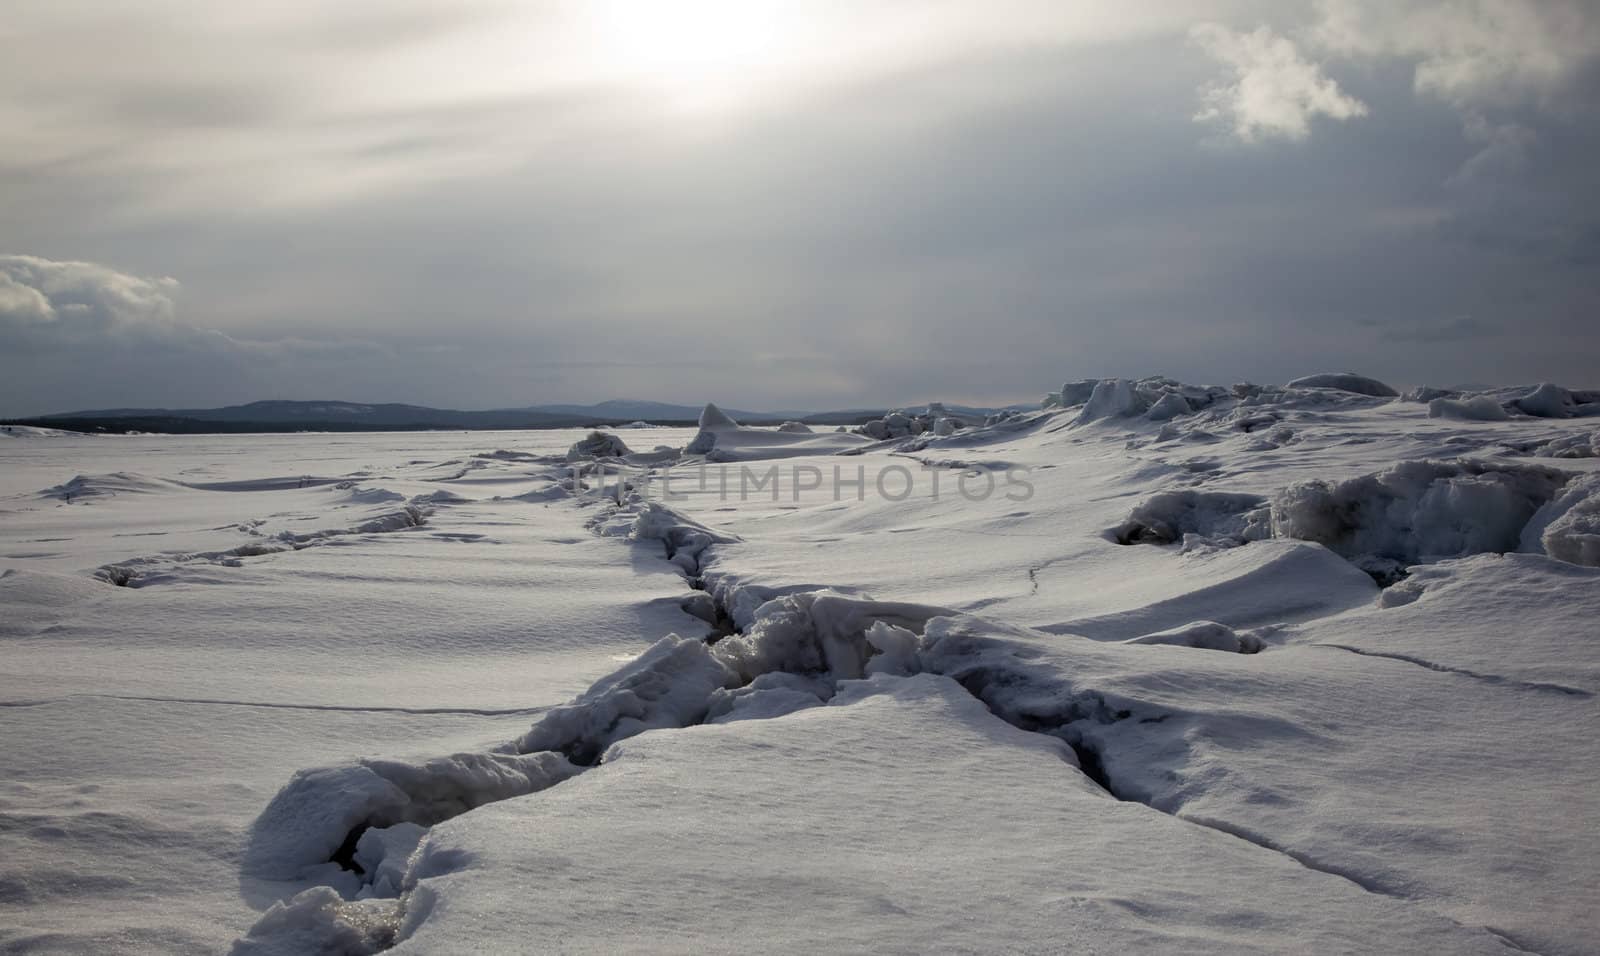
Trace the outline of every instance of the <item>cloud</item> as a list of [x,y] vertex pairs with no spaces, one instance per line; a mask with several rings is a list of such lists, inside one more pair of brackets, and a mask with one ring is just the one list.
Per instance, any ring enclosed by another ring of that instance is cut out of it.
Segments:
[[1190,29],[1191,40],[1232,71],[1232,78],[1209,84],[1201,90],[1203,107],[1193,118],[1199,122],[1219,121],[1229,124],[1237,138],[1249,142],[1272,137],[1301,141],[1309,135],[1311,119],[1320,116],[1343,121],[1368,114],[1364,103],[1348,95],[1317,64],[1305,59],[1292,41],[1263,26],[1245,34],[1216,23],[1202,23]]
[[1414,88],[1418,94],[1434,96],[1463,109],[1508,108],[1522,106],[1559,109],[1590,65],[1600,58],[1600,15],[1590,0],[1323,0],[1313,37],[1326,52],[1349,57],[1392,57],[1414,61]]
[[13,347],[52,347],[180,337],[195,332],[176,323],[174,299],[179,284],[171,278],[143,278],[89,262],[55,261],[27,255],[0,255],[0,340]]
[[172,278],[136,276],[98,263],[0,254],[0,405],[12,410],[61,411],[55,404],[126,404],[126,397],[145,395],[189,399],[208,391],[221,397],[293,380],[298,388],[319,382],[328,369],[351,363],[382,364],[394,351],[378,343],[334,336],[322,338],[299,336],[248,338],[183,322],[177,315],[178,282]]
[[1448,181],[1450,185],[1460,186],[1506,178],[1520,173],[1527,164],[1529,151],[1537,144],[1538,136],[1532,129],[1514,122],[1494,123],[1478,113],[1469,113],[1464,119],[1464,134],[1469,142],[1481,145],[1481,149],[1466,161]]

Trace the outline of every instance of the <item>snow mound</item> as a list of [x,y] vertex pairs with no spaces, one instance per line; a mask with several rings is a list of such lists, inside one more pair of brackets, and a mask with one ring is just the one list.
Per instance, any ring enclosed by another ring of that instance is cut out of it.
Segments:
[[950,612],[927,605],[867,600],[825,591],[814,591],[780,596],[757,607],[753,622],[741,633],[724,638],[714,648],[717,657],[746,682],[771,672],[826,676],[832,680],[861,678],[869,672],[869,661],[879,654],[890,655],[891,669],[913,671],[915,639],[930,618]]
[[1075,420],[1077,424],[1085,424],[1109,418],[1129,417],[1141,413],[1148,407],[1148,403],[1137,392],[1132,381],[1124,379],[1109,379],[1097,383],[1092,393]]
[[1588,391],[1574,391],[1548,383],[1542,383],[1529,393],[1513,400],[1512,404],[1525,413],[1534,417],[1560,419],[1575,417],[1600,416],[1600,392]]
[[1272,524],[1277,535],[1321,543],[1377,576],[1399,576],[1404,566],[1487,552],[1517,551],[1524,527],[1568,482],[1570,475],[1551,468],[1463,459],[1451,462],[1407,461],[1376,473],[1336,483],[1310,481],[1286,487],[1272,502]]
[[1399,393],[1388,385],[1375,379],[1350,373],[1322,373],[1302,377],[1286,383],[1288,388],[1329,388],[1374,397],[1398,397]]
[[1195,535],[1199,540],[1190,543],[1208,543],[1225,546],[1241,544],[1271,536],[1271,522],[1267,499],[1258,495],[1184,490],[1157,493],[1137,506],[1122,524],[1107,532],[1106,536],[1120,544],[1173,544]]
[[594,429],[583,439],[570,446],[565,459],[570,462],[583,459],[604,458],[617,458],[630,454],[630,449],[618,436]]
[[115,472],[113,473],[88,475],[80,474],[61,484],[44,489],[38,493],[40,497],[55,498],[68,503],[124,495],[136,495],[166,493],[179,493],[189,490],[187,486],[174,482],[133,472]]
[[1600,568],[1600,474],[1590,474],[1571,482],[1559,495],[1539,509],[1522,532],[1520,550],[1531,552],[1542,550],[1550,556],[1569,563]]
[[876,441],[895,440],[929,434],[939,437],[945,437],[968,425],[963,419],[950,415],[941,402],[932,402],[922,413],[892,410],[882,418],[870,420],[857,427],[854,431]]
[[708,462],[735,462],[838,453],[861,447],[869,443],[869,439],[858,434],[839,432],[815,434],[808,428],[802,432],[791,427],[765,428],[742,426],[712,404],[707,404],[700,417],[699,431],[685,448],[685,454],[704,456]]
[[343,900],[332,887],[319,886],[304,891],[287,901],[277,902],[262,915],[246,936],[233,945],[230,956],[302,956],[313,953],[334,956],[370,956],[395,946],[404,910],[396,901],[372,899],[350,902]]
[[404,823],[431,825],[487,803],[542,790],[577,773],[579,769],[555,753],[494,754],[460,753],[417,764],[385,759],[365,759],[352,766],[314,768],[297,772],[269,803],[253,825],[245,868],[253,875],[270,879],[299,879],[310,869],[326,864],[352,835],[367,828],[382,828]]
[[1177,627],[1126,640],[1123,644],[1144,645],[1169,645],[1246,654],[1259,652],[1264,646],[1260,638],[1253,634],[1239,632],[1225,625],[1212,621],[1197,621]]
[[1445,397],[1435,398],[1428,402],[1428,414],[1430,418],[1439,418],[1469,421],[1506,421],[1509,415],[1501,404],[1488,396],[1475,396],[1470,398],[1460,399]]
[[1048,397],[1045,407],[1082,405],[1074,424],[1083,424],[1110,419],[1141,417],[1151,421],[1163,422],[1208,408],[1229,394],[1229,390],[1216,386],[1197,386],[1158,376],[1136,380],[1108,379],[1092,382],[1067,383],[1060,394]]
[[811,434],[812,430],[808,425],[798,421],[786,421],[778,426],[778,431],[782,433],[801,434]]
[[740,682],[703,641],[668,634],[633,661],[597,683],[571,703],[553,708],[512,746],[524,754],[557,750],[579,764],[592,765],[611,744],[651,729],[684,727],[701,722],[708,712],[710,696],[717,689],[734,687]]

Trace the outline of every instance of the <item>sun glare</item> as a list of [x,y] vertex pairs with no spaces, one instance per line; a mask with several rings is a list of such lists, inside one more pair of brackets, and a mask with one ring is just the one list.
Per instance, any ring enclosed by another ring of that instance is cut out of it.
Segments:
[[706,110],[730,106],[767,80],[798,50],[800,25],[796,21],[794,4],[765,0],[599,0],[586,9],[593,28],[593,57],[610,72],[661,94],[673,107],[688,110]]

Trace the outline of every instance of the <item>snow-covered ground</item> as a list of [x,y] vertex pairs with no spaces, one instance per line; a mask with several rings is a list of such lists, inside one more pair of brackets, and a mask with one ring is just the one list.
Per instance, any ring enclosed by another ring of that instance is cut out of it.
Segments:
[[86,438],[19,432],[0,449],[0,950],[33,952],[442,953],[580,951],[1593,952],[1600,927],[1600,493],[1600,395],[1545,386],[1462,393],[1396,390],[1343,374],[1274,387],[1199,388],[1161,380],[1068,383],[1037,412],[973,422],[936,408],[887,417],[857,430],[745,428],[709,408],[702,429]]

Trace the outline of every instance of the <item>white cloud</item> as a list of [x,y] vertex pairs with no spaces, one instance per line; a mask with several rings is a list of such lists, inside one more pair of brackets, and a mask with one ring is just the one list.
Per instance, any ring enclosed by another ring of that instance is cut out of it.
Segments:
[[250,361],[268,361],[316,356],[347,357],[381,351],[374,343],[337,339],[328,340],[287,337],[268,339],[241,338],[178,320],[175,300],[180,283],[169,277],[148,278],[121,272],[105,265],[81,261],[58,261],[27,255],[0,255],[0,343],[16,352],[70,349],[88,352],[99,350],[124,354],[133,349],[205,355]]
[[1462,108],[1558,107],[1588,65],[1600,57],[1600,13],[1590,0],[1321,0],[1320,20],[1312,33],[1320,47],[1334,54],[1352,57],[1391,57],[1415,60],[1414,83],[1417,93],[1437,97]]
[[1190,29],[1191,40],[1230,69],[1232,76],[1202,88],[1203,106],[1194,119],[1201,122],[1219,121],[1229,124],[1235,136],[1246,142],[1275,137],[1299,141],[1309,134],[1311,120],[1318,115],[1341,121],[1366,115],[1367,105],[1345,93],[1317,64],[1305,59],[1292,41],[1263,26],[1247,33],[1236,32],[1216,23],[1202,23]]
[[74,345],[106,340],[168,338],[185,330],[176,322],[174,299],[179,284],[171,278],[144,278],[123,273],[98,264],[73,261],[56,261],[25,255],[0,255],[0,339],[15,345]]

